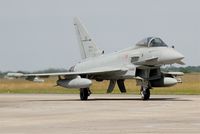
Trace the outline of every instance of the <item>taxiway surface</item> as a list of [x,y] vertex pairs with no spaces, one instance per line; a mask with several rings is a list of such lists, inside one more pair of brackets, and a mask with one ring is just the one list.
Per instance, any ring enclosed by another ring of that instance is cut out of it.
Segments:
[[94,94],[90,96],[88,101],[79,101],[79,95],[74,95],[44,94],[0,94],[0,133],[3,134],[79,134],[77,133],[86,134],[109,134],[116,133],[114,134],[139,133],[167,133],[193,133],[200,134],[200,96],[190,95],[154,95],[150,101],[144,101],[140,100],[139,96],[129,95],[120,95],[116,94],[106,95],[107,94],[99,95]]

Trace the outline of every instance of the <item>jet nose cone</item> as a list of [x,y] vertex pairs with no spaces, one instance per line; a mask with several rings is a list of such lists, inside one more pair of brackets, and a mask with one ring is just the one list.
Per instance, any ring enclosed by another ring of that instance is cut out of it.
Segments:
[[176,51],[174,51],[174,55],[173,53],[174,59],[181,60],[185,57],[180,53]]
[[173,49],[170,48],[161,52],[162,54],[160,55],[162,55],[160,59],[160,61],[164,64],[173,64],[181,61],[184,57],[182,54],[177,51]]

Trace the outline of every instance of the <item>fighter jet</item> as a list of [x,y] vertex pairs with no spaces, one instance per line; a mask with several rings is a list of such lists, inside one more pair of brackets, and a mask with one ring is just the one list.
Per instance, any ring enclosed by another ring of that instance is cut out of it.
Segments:
[[89,36],[88,32],[85,27],[81,22],[79,18],[74,18],[74,24],[79,44],[82,60],[78,63],[70,68],[68,72],[34,74],[14,73],[8,73],[7,76],[20,78],[21,77],[34,81],[35,79],[52,76],[58,76],[57,85],[66,88],[76,88],[80,89],[80,100],[87,100],[89,95],[91,94],[90,87],[92,84],[92,80],[95,80],[99,82],[106,80],[111,81],[107,89],[107,93],[111,93],[117,83],[119,89],[122,93],[126,93],[126,88],[124,82],[127,79],[135,79],[140,87],[141,98],[144,100],[150,99],[150,90],[154,87],[165,87],[172,86],[180,82],[180,79],[176,77],[184,74],[181,72],[161,72],[161,66],[169,64],[173,64],[177,63],[183,65],[182,59],[185,57],[183,55],[174,49],[174,47],[170,47],[159,38],[157,37],[148,37],[138,42],[136,45],[126,49],[109,54],[104,54],[104,51],[99,49],[96,44],[94,40]]

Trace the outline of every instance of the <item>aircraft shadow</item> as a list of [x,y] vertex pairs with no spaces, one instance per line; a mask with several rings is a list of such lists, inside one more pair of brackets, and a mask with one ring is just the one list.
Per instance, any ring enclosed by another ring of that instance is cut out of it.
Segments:
[[[141,98],[93,98],[95,99],[91,98],[93,99],[88,99],[88,101],[126,101],[130,100],[137,101],[142,101]],[[190,100],[184,99],[172,98],[152,98],[146,101],[192,101]]]
[[[97,101],[131,101],[129,100],[134,101],[143,101],[139,98],[91,98],[90,100],[90,98],[86,101],[84,102]],[[151,98],[152,99],[146,101],[150,102],[148,101],[170,101],[168,102],[173,101],[193,101],[188,99],[172,98]],[[27,100],[30,101],[44,101],[42,102],[49,101],[59,101],[57,102],[62,101],[79,101],[81,100],[79,99],[50,99],[46,100]],[[83,102],[85,101],[80,101],[82,102]]]

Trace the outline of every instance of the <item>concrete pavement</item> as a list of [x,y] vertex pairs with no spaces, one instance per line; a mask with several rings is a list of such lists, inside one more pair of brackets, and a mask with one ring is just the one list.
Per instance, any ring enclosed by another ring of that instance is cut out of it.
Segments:
[[111,94],[96,95],[92,94],[89,98],[89,101],[79,101],[79,95],[65,94],[66,95],[52,94],[0,94],[0,134],[74,134],[109,134],[116,133],[114,134],[139,133],[167,133],[165,134],[174,133],[193,133],[200,134],[200,96],[188,95],[154,95],[150,101],[144,101],[140,100],[140,96],[131,95]]

